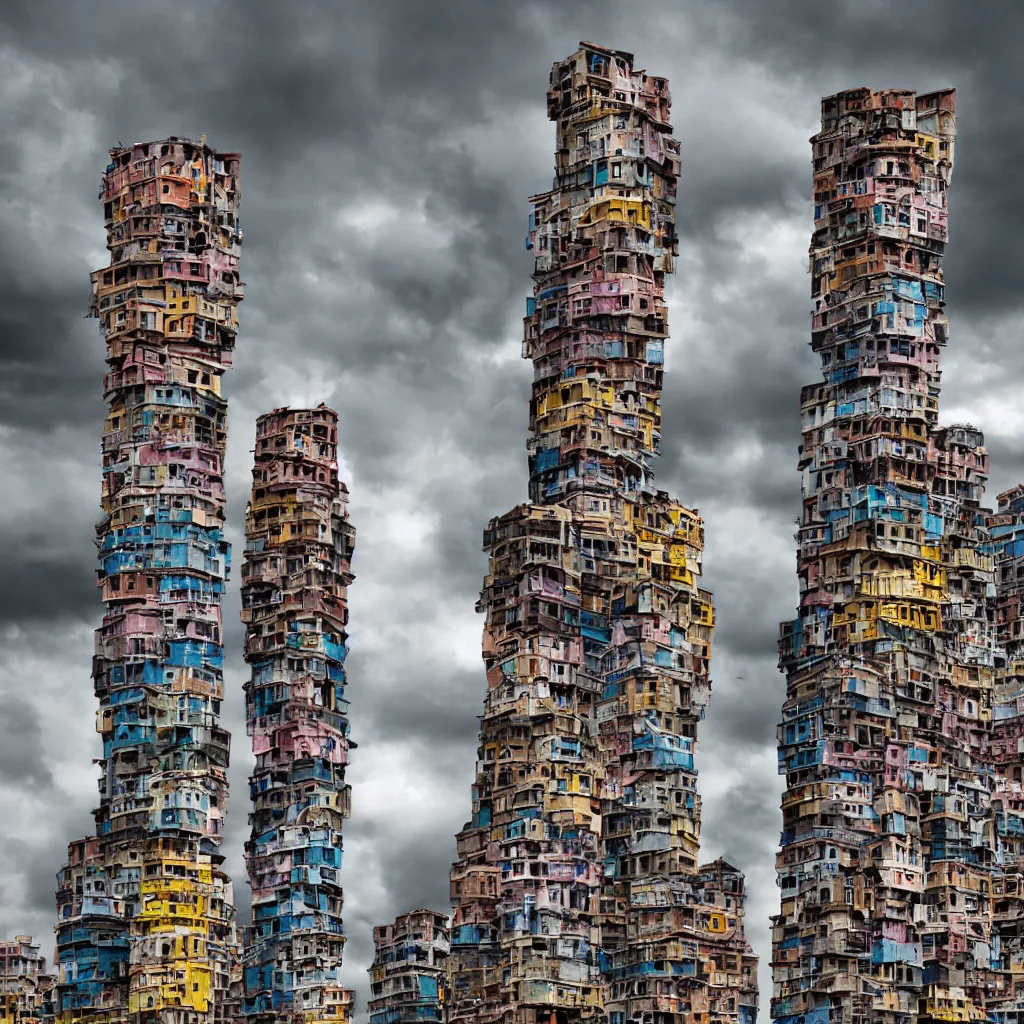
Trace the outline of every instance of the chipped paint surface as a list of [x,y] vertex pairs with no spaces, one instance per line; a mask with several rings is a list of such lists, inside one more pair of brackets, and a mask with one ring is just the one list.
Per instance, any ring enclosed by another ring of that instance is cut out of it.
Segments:
[[252,497],[246,511],[246,546],[242,574],[242,618],[246,626],[245,656],[252,673],[246,688],[247,726],[257,764],[249,781],[252,806],[246,856],[253,901],[253,924],[246,932],[244,1020],[259,1024],[350,1020],[352,993],[338,982],[345,939],[342,924],[342,824],[348,815],[350,788],[344,780],[350,747],[345,667],[348,614],[347,595],[355,531],[348,520],[347,488],[338,478],[336,413],[322,405],[314,409],[278,409],[257,419]]
[[103,517],[98,525],[99,577],[106,613],[97,634],[92,676],[99,705],[96,726],[104,744],[95,836],[70,843],[68,864],[58,875],[56,1019],[100,1024],[204,1024],[231,1019],[239,971],[231,883],[220,869],[230,735],[219,726],[223,658],[220,604],[229,567],[222,473],[226,436],[226,407],[219,380],[230,364],[237,331],[236,306],[243,294],[238,272],[238,154],[219,154],[203,143],[173,138],[112,150],[101,188],[111,265],[92,274],[91,316],[99,317],[108,352],[104,392],[109,409],[103,436]]
[[779,663],[787,675],[787,697],[779,730],[779,771],[787,776],[778,874],[782,897],[773,937],[774,1018],[784,1024],[989,1020],[1015,1023],[1020,1015],[1023,801],[1020,764],[1024,678],[1020,655],[1021,488],[1000,495],[997,515],[980,507],[989,461],[981,431],[966,425],[939,425],[940,353],[948,338],[942,269],[956,126],[954,94],[856,89],[822,100],[822,128],[813,143],[815,228],[812,244],[812,347],[821,357],[824,380],[803,389],[803,514],[798,533],[799,618],[782,626]]
[[479,606],[486,615],[483,646],[488,682],[470,820],[461,832],[451,878],[453,904],[450,1021],[564,1024],[573,1021],[643,1022],[755,1020],[755,960],[743,936],[743,884],[738,871],[723,863],[699,865],[700,802],[694,760],[697,726],[707,706],[713,611],[710,594],[699,585],[704,530],[699,516],[653,486],[652,471],[660,439],[662,370],[668,327],[662,292],[677,250],[674,211],[680,145],[670,136],[668,82],[633,68],[631,55],[582,42],[579,52],[553,67],[547,109],[558,127],[554,190],[533,198],[528,243],[535,256],[534,296],[528,300],[523,354],[535,364],[529,440],[530,502],[490,522],[484,538],[491,563]]

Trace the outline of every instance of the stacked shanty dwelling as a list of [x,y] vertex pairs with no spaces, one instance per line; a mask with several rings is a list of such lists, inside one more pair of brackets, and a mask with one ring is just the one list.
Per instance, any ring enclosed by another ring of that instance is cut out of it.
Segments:
[[101,192],[111,265],[92,274],[91,315],[99,318],[107,344],[104,394],[109,408],[102,440],[102,518],[97,528],[104,620],[97,634],[92,676],[99,705],[96,724],[103,746],[95,835],[70,843],[68,864],[58,875],[56,1019],[64,1024],[213,1024],[233,1016],[239,979],[231,883],[220,867],[230,735],[219,724],[223,693],[221,601],[228,572],[223,471],[227,423],[220,379],[231,364],[242,285],[239,278],[238,155],[218,153],[202,142],[173,138],[111,150]]
[[47,970],[46,959],[40,953],[38,944],[34,943],[31,936],[19,935],[9,940],[0,940],[0,1024],[42,1024],[53,1019],[49,1012],[49,999],[55,979]]
[[257,420],[251,501],[246,509],[246,550],[242,572],[245,657],[252,671],[246,694],[248,728],[256,761],[250,784],[252,807],[246,857],[253,900],[252,923],[246,934],[244,1019],[255,1024],[300,1024],[349,1020],[353,994],[339,983],[343,949],[342,830],[350,802],[345,773],[350,747],[345,666],[348,615],[347,594],[355,532],[348,519],[347,490],[337,471],[337,414],[323,405],[312,409],[279,408]]
[[603,1020],[666,1024],[711,1020],[752,1021],[756,1004],[753,957],[743,935],[742,881],[727,864],[702,870],[699,863],[700,804],[694,760],[697,726],[707,705],[713,612],[710,594],[699,586],[703,528],[699,515],[654,487],[652,470],[660,439],[662,377],[668,328],[663,289],[677,250],[674,209],[679,163],[679,144],[670,136],[668,82],[634,68],[632,55],[582,42],[578,52],[553,67],[547,108],[556,125],[556,175],[553,190],[533,198],[528,243],[535,257],[534,295],[526,304],[524,355],[534,363],[529,450],[529,502],[490,522],[484,538],[491,561],[479,607],[486,615],[483,648],[488,680],[470,819],[458,837],[459,858],[453,870],[451,1021],[550,1024]]
[[989,460],[978,429],[939,424],[940,354],[948,339],[942,270],[955,133],[955,94],[857,89],[826,98],[813,148],[815,230],[811,247],[813,311],[811,345],[820,356],[824,379],[803,389],[803,511],[798,536],[799,618],[781,627],[780,662],[787,675],[787,696],[779,733],[779,764],[786,777],[778,871],[782,902],[774,929],[775,1019],[786,1024],[915,1024],[933,1021],[995,1020],[1016,1023],[1020,1010],[1021,822],[1019,608],[1020,492],[1003,494],[996,516],[980,508]]
[[371,984],[368,1008],[370,1024],[442,1024],[446,1021],[450,935],[447,915],[423,908],[398,917],[393,924],[375,927],[373,936],[375,951],[374,961],[369,971]]

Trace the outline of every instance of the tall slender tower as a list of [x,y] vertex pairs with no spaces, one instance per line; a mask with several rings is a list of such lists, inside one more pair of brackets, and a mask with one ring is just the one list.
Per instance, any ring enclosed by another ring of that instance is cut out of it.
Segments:
[[257,419],[252,498],[247,508],[242,618],[246,625],[245,656],[252,673],[246,688],[248,729],[257,763],[249,784],[253,802],[246,856],[253,899],[253,921],[246,940],[244,1019],[255,1024],[348,1021],[353,995],[338,982],[343,950],[341,866],[343,819],[348,816],[350,788],[344,780],[349,748],[345,669],[348,585],[355,532],[348,520],[347,489],[337,476],[337,413],[321,405],[314,409],[278,409]]
[[56,1019],[104,1024],[203,1024],[226,1020],[232,1011],[229,990],[237,961],[231,884],[220,868],[230,735],[219,726],[222,692],[221,598],[230,560],[224,534],[223,462],[226,437],[226,403],[221,394],[221,376],[230,365],[237,330],[236,307],[239,300],[238,154],[220,154],[203,143],[173,138],[112,150],[101,189],[111,266],[93,274],[90,314],[99,318],[106,338],[108,368],[104,389],[109,411],[103,436],[103,517],[97,528],[105,617],[96,637],[93,677],[98,702],[97,729],[104,741],[95,836],[70,844],[68,865],[58,874]]
[[[976,815],[971,832],[981,831],[992,848],[993,871],[990,888],[992,931],[988,970],[980,976],[985,988],[985,1009],[990,1020],[1008,1024],[1019,1021],[1024,992],[1024,792],[1022,753],[1024,749],[1024,486],[1019,485],[998,495],[996,513],[988,517],[996,574],[995,620],[998,632],[991,729],[986,739],[993,770],[986,780],[991,789],[991,819],[985,820]],[[986,951],[977,944],[973,923],[966,915],[953,919],[950,937],[939,950],[947,957]],[[964,900],[981,899],[980,884]]]
[[526,304],[524,357],[534,361],[529,450],[530,502],[491,522],[484,537],[491,563],[481,598],[488,687],[481,729],[472,819],[458,835],[459,859],[452,869],[453,924],[451,1021],[552,1024],[609,1019],[611,1023],[754,1018],[753,959],[742,933],[742,877],[726,864],[702,873],[698,863],[700,808],[693,757],[710,686],[708,675],[713,614],[710,594],[698,586],[704,532],[700,517],[653,487],[652,466],[660,441],[662,368],[667,330],[663,283],[678,250],[673,216],[680,148],[670,136],[668,82],[634,69],[632,55],[582,42],[579,51],[552,69],[547,111],[557,125],[554,189],[532,199],[528,247],[535,253],[534,296]]
[[1006,640],[1020,609],[1015,584],[1019,496],[1003,495],[1001,516],[991,517],[979,507],[989,461],[978,429],[938,424],[939,354],[947,339],[942,268],[955,131],[955,94],[856,89],[823,100],[821,132],[813,138],[815,227],[811,248],[813,312],[811,346],[820,354],[824,380],[803,389],[803,510],[798,536],[799,618],[782,626],[779,663],[787,675],[787,696],[779,732],[779,765],[786,778],[778,875],[783,899],[774,929],[774,1018],[787,1024],[1017,1020],[1013,976],[1022,966],[1017,922],[1022,916],[1018,830],[1021,822],[1019,680],[997,644],[994,553],[1002,568],[1000,619]]

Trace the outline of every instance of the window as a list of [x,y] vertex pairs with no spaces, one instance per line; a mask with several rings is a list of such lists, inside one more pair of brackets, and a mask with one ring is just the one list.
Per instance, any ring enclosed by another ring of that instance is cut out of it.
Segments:
[[621,178],[621,163],[613,163],[611,167],[612,177],[617,179]]

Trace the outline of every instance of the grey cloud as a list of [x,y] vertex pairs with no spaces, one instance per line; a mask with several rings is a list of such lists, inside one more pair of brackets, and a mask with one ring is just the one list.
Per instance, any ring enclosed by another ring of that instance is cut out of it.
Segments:
[[94,569],[79,552],[72,553],[63,547],[51,552],[52,535],[30,531],[16,538],[6,538],[0,541],[0,562],[6,567],[3,592],[0,596],[0,619],[7,622],[40,621],[53,621],[69,616],[82,618],[101,615],[102,608],[97,595]]
[[43,719],[38,708],[25,699],[12,694],[5,697],[3,717],[0,726],[4,740],[0,744],[0,779],[20,785],[29,784],[37,794],[52,787],[53,780],[50,768],[45,759],[46,742],[44,738]]
[[24,907],[41,914],[52,912],[53,903],[54,877],[57,865],[50,871],[43,867],[49,853],[42,844],[28,843],[14,837],[5,842],[5,850],[15,868],[21,873],[24,881],[18,890],[17,899]]
[[[777,839],[779,812],[775,802],[776,789],[774,776],[759,778],[746,778],[743,785],[733,786],[720,796],[715,811],[705,811],[716,827],[716,842],[725,857],[735,863],[749,863],[755,860],[750,853],[760,856],[763,850],[773,848]],[[724,814],[721,808],[728,808]]]
[[[360,733],[355,737],[360,744],[405,742],[414,743],[433,759],[438,757],[442,748],[453,748],[456,756],[467,751],[467,736],[471,742],[470,755],[475,751],[474,735],[481,707],[480,674],[454,669],[439,673],[422,671],[415,658],[403,659],[402,669],[389,679],[379,679],[371,659],[354,655],[350,659],[351,673],[358,679],[376,677],[377,688],[371,710],[359,717]],[[358,700],[360,693],[354,692],[353,697]]]

